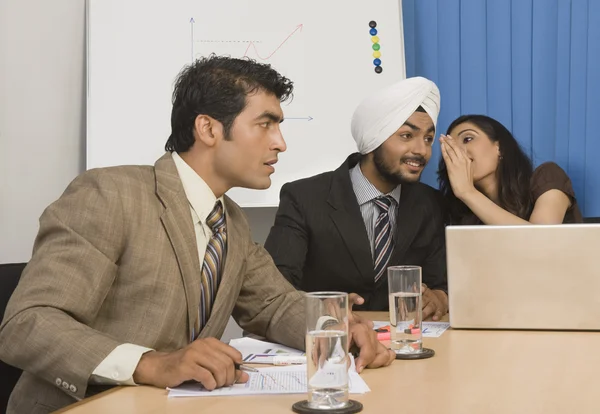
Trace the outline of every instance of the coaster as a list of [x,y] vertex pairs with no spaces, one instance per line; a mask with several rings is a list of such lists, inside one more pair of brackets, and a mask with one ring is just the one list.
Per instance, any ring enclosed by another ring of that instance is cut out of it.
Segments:
[[422,348],[422,352],[414,353],[400,353],[396,352],[396,359],[408,360],[421,359],[425,359],[433,357],[435,355],[435,351],[431,349],[427,348]]
[[342,408],[334,409],[317,409],[309,407],[307,399],[293,404],[292,409],[294,412],[302,414],[317,413],[345,414],[359,413],[363,410],[363,406],[360,402],[353,400],[348,400],[348,405]]

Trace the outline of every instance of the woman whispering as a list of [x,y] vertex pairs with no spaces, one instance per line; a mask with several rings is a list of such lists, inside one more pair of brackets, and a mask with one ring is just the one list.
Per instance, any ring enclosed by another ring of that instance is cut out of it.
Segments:
[[447,130],[447,134],[440,137],[442,157],[439,164],[438,177],[440,188],[446,202],[448,224],[477,224],[500,225],[580,223],[584,220],[577,204],[571,181],[563,169],[554,162],[543,163],[534,170],[530,159],[523,151],[514,137],[501,123],[487,116],[481,115],[464,115],[453,121]]

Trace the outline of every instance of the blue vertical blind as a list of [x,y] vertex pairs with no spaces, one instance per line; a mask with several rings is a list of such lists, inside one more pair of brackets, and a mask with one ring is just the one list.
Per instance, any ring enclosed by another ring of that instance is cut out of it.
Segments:
[[[600,135],[598,125],[600,118],[600,0],[403,0],[403,11],[407,76],[424,76],[436,82],[441,90],[441,110],[437,130],[444,133],[452,120],[463,114],[479,113],[488,115],[502,122],[515,136],[536,166],[545,161],[554,161],[567,171],[573,183],[577,198],[585,216],[600,216]],[[440,156],[439,145],[435,145],[433,156],[423,175],[423,181],[437,188],[436,170]]]

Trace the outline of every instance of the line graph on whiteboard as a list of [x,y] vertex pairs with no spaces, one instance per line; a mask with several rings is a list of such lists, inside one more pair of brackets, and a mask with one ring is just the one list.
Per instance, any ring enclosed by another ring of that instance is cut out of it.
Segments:
[[276,54],[286,47],[294,47],[293,43],[298,43],[303,28],[303,24],[299,24],[289,30],[279,38],[275,35],[271,34],[265,39],[229,39],[223,36],[216,38],[205,38],[199,29],[194,17],[189,19],[190,29],[191,59],[194,60],[200,56],[205,56],[211,53],[222,54],[226,54],[238,57],[250,57],[257,60],[268,61],[274,58]]
[[[224,34],[218,33],[221,27],[212,22],[205,26],[193,17],[189,19],[190,31],[190,57],[192,62],[199,58],[214,53],[218,55],[226,55],[234,57],[248,57],[260,62],[269,63],[278,68],[293,66],[298,68],[303,59],[304,40],[302,34],[304,24],[283,24],[277,28],[268,26],[268,33],[264,33],[260,27],[256,30],[248,30],[238,29],[236,35],[235,31],[229,30]],[[291,112],[285,119],[295,122],[309,122],[313,120],[313,116],[309,115],[306,107],[299,103],[298,99],[293,99],[294,103],[289,106]],[[298,74],[292,74],[296,87],[301,83]],[[241,38],[242,32],[245,38]]]

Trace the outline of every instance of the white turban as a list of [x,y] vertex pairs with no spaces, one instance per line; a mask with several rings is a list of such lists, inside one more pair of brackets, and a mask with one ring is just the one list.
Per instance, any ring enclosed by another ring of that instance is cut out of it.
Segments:
[[440,93],[434,82],[422,77],[413,77],[401,81],[389,87],[383,89],[364,99],[356,109],[352,117],[351,126],[352,135],[356,141],[359,152],[365,154],[372,152],[397,131],[416,110],[420,105],[431,118],[435,127],[440,108]]

